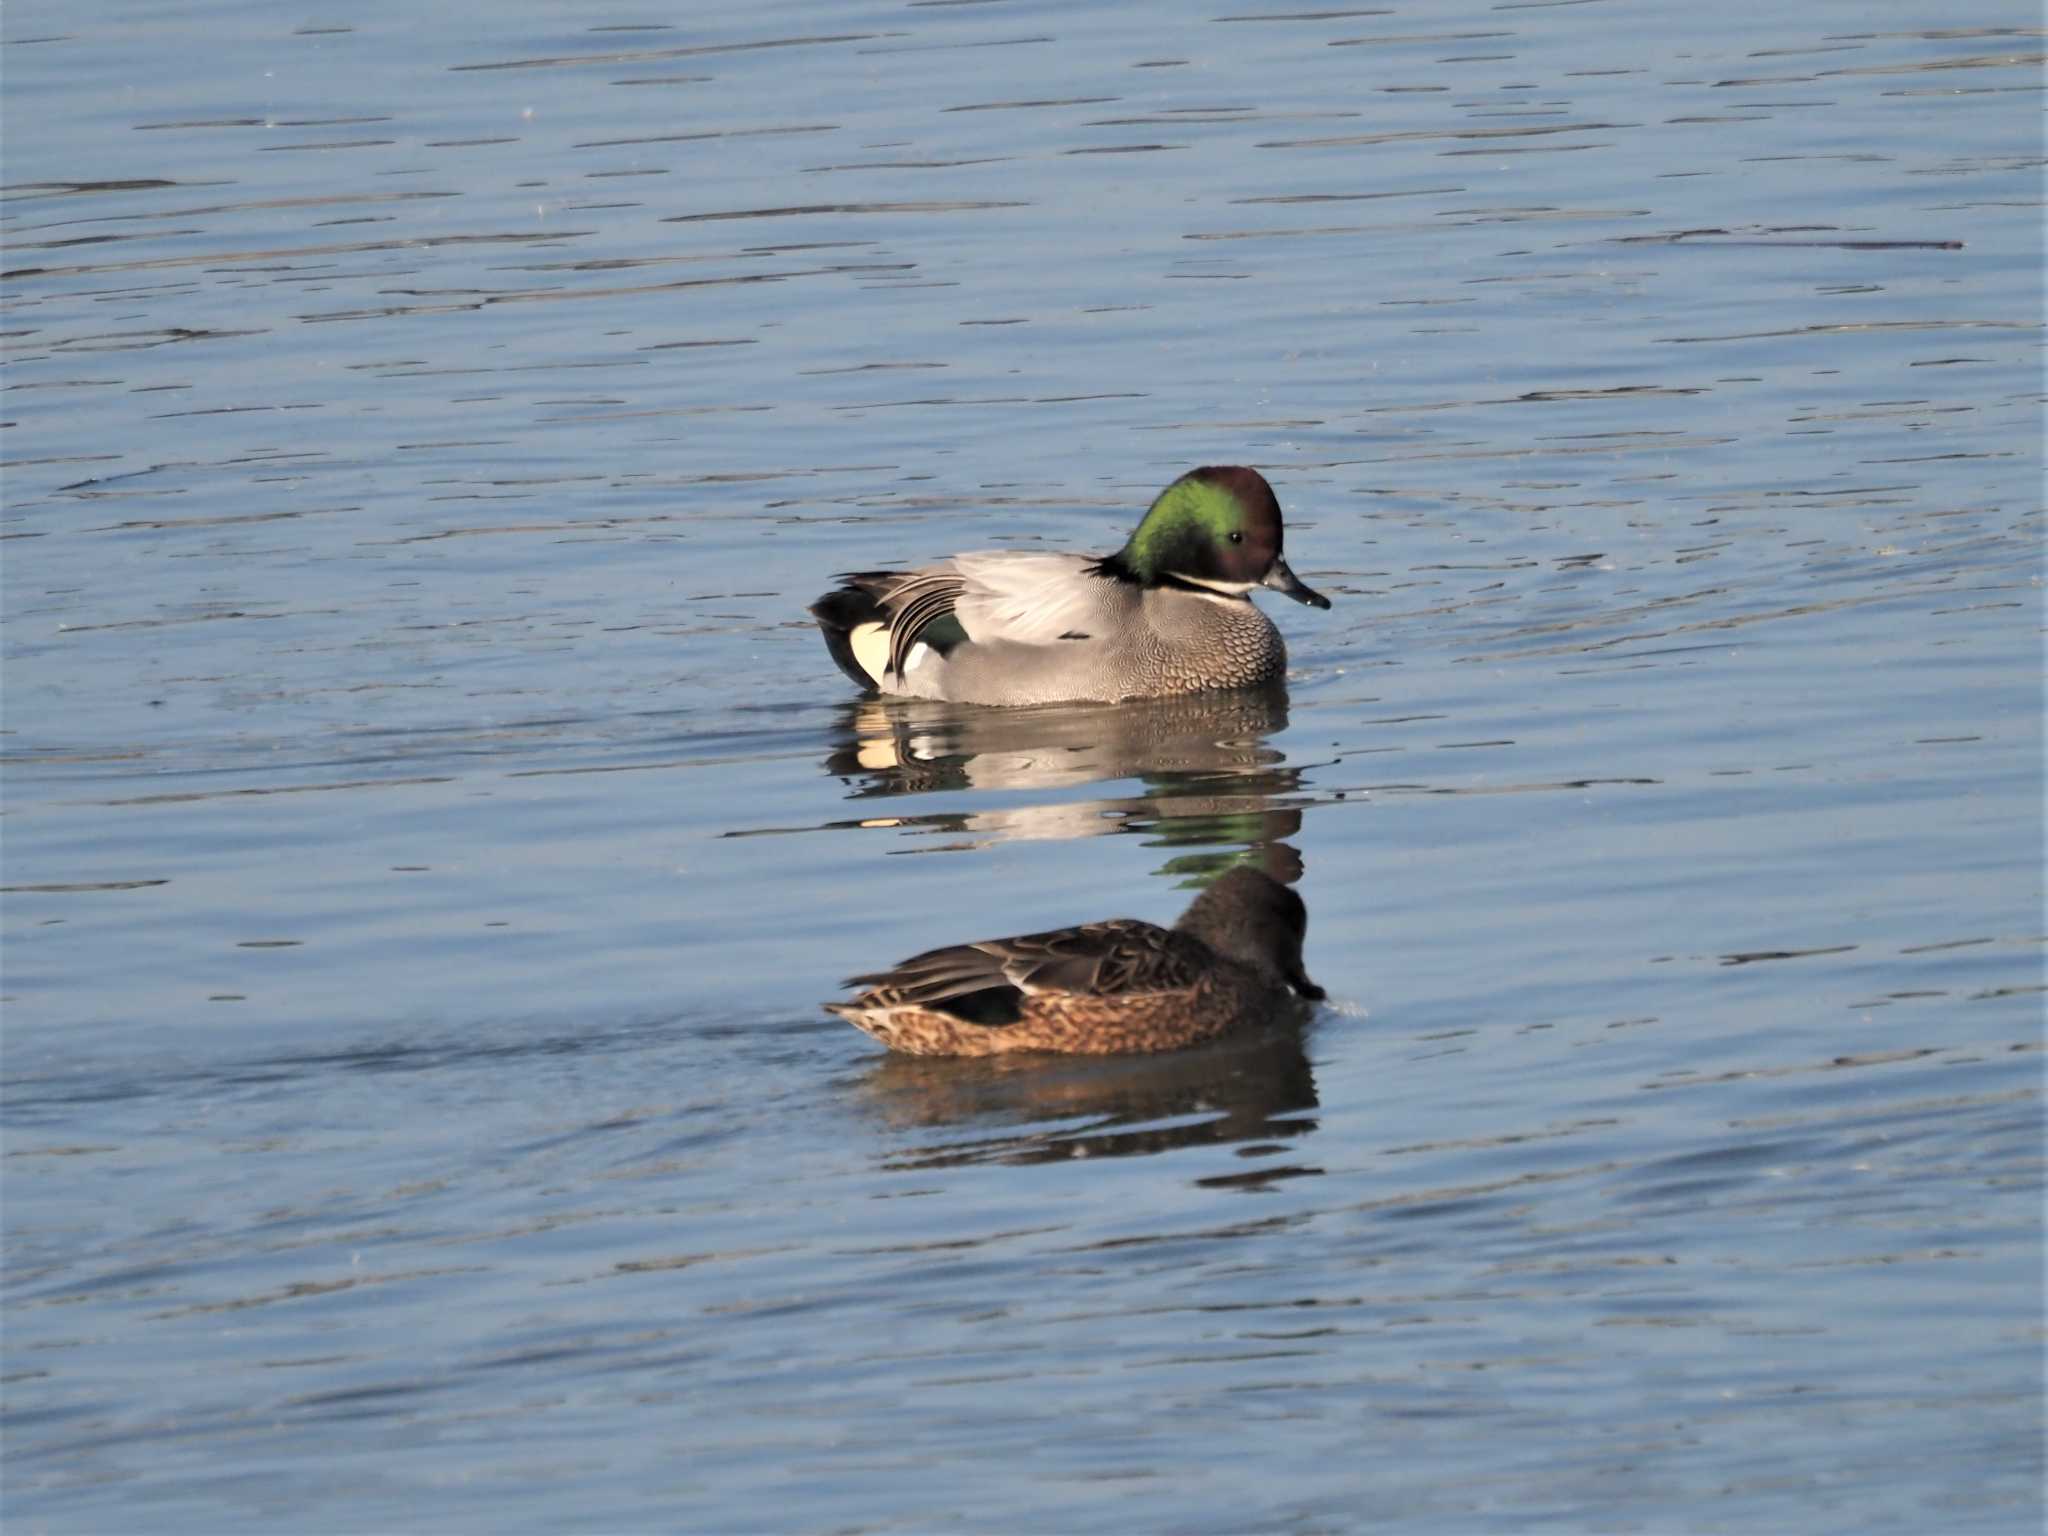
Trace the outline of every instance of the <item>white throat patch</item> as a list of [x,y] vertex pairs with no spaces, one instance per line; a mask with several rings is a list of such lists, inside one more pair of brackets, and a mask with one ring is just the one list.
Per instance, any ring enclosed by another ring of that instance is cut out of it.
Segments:
[[1220,600],[1238,601],[1243,599],[1258,583],[1205,578],[1178,573],[1171,573],[1174,581],[1202,589],[1199,595],[1215,597]]

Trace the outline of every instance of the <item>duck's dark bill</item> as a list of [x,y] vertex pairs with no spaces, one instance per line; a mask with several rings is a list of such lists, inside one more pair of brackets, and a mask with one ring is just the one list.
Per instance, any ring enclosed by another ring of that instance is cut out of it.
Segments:
[[1300,581],[1283,559],[1276,558],[1261,584],[1264,587],[1278,591],[1304,604],[1327,610],[1331,607],[1330,600]]

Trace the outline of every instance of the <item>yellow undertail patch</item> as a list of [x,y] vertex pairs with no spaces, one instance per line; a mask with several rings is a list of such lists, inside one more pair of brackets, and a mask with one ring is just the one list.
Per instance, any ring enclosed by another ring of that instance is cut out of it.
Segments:
[[882,623],[871,622],[857,625],[849,633],[848,642],[857,663],[879,687],[887,665],[890,647],[887,629]]

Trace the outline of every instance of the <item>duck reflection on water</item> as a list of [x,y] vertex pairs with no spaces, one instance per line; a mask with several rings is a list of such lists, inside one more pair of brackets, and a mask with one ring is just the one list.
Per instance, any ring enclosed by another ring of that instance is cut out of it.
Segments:
[[[1197,1179],[1209,1187],[1250,1189],[1323,1171],[1294,1160],[1295,1142],[1317,1130],[1318,1095],[1306,1044],[1311,1025],[1291,1021],[1164,1055],[1121,1057],[1000,1056],[963,1059],[884,1055],[858,1079],[859,1101],[892,1129],[920,1137],[889,1156],[890,1168],[921,1169],[977,1164],[1039,1164],[1094,1157],[1146,1155],[1204,1146],[1232,1146],[1247,1165],[1240,1171]],[[938,1140],[923,1134],[950,1130],[964,1134]]]
[[[848,786],[848,799],[865,800],[944,792],[1043,793],[1136,779],[1133,794],[990,806],[964,812],[864,816],[851,825],[918,829],[972,837],[976,843],[1020,839],[1069,839],[1140,830],[1175,845],[1270,845],[1300,830],[1300,773],[1269,740],[1288,723],[1283,689],[1220,692],[1130,703],[1001,710],[918,701],[868,699],[847,706],[840,739],[823,766]],[[1293,871],[1268,869],[1283,881],[1299,876],[1298,860]]]

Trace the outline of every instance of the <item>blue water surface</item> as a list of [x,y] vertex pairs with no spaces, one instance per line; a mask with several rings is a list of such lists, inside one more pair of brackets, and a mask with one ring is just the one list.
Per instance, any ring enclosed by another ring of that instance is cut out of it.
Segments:
[[[27,1530],[2038,1531],[2043,1511],[2042,31],[2031,7],[1388,3],[1356,8],[801,3],[665,16],[516,1],[493,9],[12,6],[5,19],[4,737],[0,1516]],[[803,610],[836,574],[979,548],[1113,549],[1163,484],[1202,462],[1260,466],[1287,509],[1287,557],[1332,611],[1271,602],[1292,654],[1286,696],[1001,712],[854,698]],[[1324,1006],[1304,1031],[1116,1060],[893,1058],[819,1009],[845,977],[931,945],[1121,914],[1169,921],[1208,876],[1242,859],[1299,883]]]

